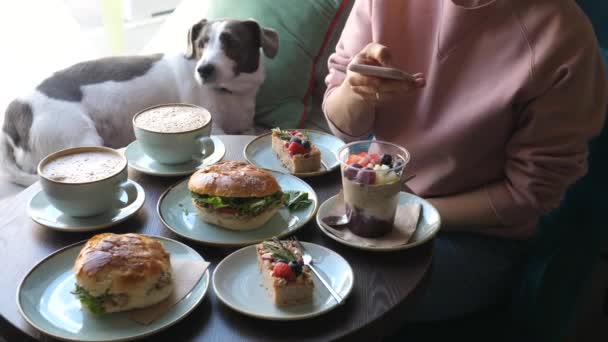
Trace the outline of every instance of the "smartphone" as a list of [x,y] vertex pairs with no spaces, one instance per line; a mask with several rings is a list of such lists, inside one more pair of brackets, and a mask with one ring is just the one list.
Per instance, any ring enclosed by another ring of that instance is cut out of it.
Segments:
[[368,76],[373,76],[383,78],[398,80],[405,80],[414,81],[417,79],[412,75],[402,71],[398,69],[385,67],[376,66],[360,64],[352,64],[349,66],[349,70],[355,72]]

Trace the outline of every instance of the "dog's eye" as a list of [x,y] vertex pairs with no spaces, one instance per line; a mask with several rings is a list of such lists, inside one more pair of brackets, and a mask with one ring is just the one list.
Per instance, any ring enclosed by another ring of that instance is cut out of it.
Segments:
[[234,47],[238,45],[238,41],[232,36],[228,34],[224,33],[223,33],[221,34],[220,35],[220,41],[225,45],[230,47]]

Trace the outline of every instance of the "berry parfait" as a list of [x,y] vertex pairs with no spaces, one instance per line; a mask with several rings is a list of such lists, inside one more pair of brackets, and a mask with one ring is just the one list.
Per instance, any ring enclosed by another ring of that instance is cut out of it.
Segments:
[[343,190],[346,215],[348,221],[347,227],[355,234],[364,237],[377,237],[387,234],[392,230],[400,192],[403,172],[410,159],[409,152],[402,147],[388,142],[371,140],[349,143],[336,152],[341,165]]

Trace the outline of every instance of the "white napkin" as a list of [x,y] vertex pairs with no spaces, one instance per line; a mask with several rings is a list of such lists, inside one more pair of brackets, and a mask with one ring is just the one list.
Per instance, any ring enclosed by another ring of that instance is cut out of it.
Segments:
[[[339,237],[344,240],[360,245],[368,247],[394,247],[407,244],[415,230],[418,222],[421,210],[421,206],[419,203],[411,204],[398,205],[394,223],[394,228],[387,234],[383,236],[375,238],[366,238],[354,234],[346,227],[340,230],[336,229],[324,224],[324,228],[334,235]],[[329,215],[342,216],[344,213],[344,203],[342,194],[340,193]]]

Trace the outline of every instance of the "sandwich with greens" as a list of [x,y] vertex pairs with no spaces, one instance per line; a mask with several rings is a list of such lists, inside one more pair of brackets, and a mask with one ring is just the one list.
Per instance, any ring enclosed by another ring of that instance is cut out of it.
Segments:
[[243,162],[225,161],[200,169],[192,175],[188,183],[194,205],[199,210],[199,216],[206,222],[225,228],[233,230],[250,230],[258,228],[268,221],[288,200],[289,196],[283,192],[274,176],[270,173]]

